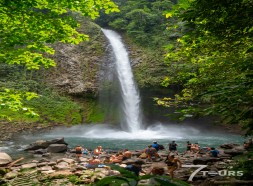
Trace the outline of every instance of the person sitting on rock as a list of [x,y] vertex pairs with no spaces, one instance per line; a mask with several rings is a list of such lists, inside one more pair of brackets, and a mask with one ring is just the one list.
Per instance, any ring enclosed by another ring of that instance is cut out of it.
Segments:
[[168,155],[166,159],[165,158],[165,162],[167,166],[168,172],[172,179],[173,177],[174,179],[174,171],[179,168],[177,167],[181,167],[182,164],[180,160],[173,155]]
[[82,153],[86,155],[89,155],[90,153],[87,148],[82,148]]
[[88,160],[89,164],[94,165],[102,163],[101,162],[98,156],[93,156],[91,160],[90,158],[89,162]]
[[198,143],[194,143],[196,144],[191,144],[191,152],[196,153],[198,153],[200,149],[200,145],[199,147]]
[[89,160],[87,166],[86,164],[86,168],[93,168],[91,169],[96,168],[97,168],[100,163],[101,165],[101,162],[99,158],[97,157],[99,156],[93,156],[92,159]]
[[98,146],[96,147],[98,148],[94,149],[93,154],[98,156],[99,155],[103,153],[103,151],[102,146]]
[[144,173],[146,172],[142,170],[142,164],[145,164],[143,163],[145,162],[138,160],[136,161],[132,164],[126,166],[125,169],[130,171],[134,172],[136,176],[139,176],[140,172]]
[[106,156],[104,160],[103,161],[104,164],[108,164],[112,163],[110,159],[110,156]]
[[125,161],[123,160],[130,159],[132,156],[132,152],[127,149],[124,149],[123,158],[122,160]]
[[209,153],[208,154],[212,157],[218,157],[219,151],[213,147],[211,147],[211,149]]
[[120,152],[116,154],[116,157],[115,155],[113,159],[110,160],[114,163],[121,163],[123,159],[123,154],[121,150]]
[[82,156],[82,152],[83,148],[79,145],[78,144],[75,148],[76,157],[78,158]]
[[147,161],[152,161],[152,159],[156,160],[159,156],[155,148],[152,147],[152,145],[149,145],[148,148],[147,147],[144,151],[147,155]]

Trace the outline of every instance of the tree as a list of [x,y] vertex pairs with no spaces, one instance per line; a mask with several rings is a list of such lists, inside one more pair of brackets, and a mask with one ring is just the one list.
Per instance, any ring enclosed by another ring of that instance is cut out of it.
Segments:
[[168,47],[169,51],[166,57],[166,61],[168,65],[169,72],[163,83],[166,87],[173,84],[178,84],[183,87],[181,93],[170,98],[158,99],[158,103],[165,106],[177,106],[185,117],[195,115],[214,115],[219,117],[223,123],[234,124],[239,124],[246,130],[247,134],[253,134],[253,82],[252,78],[253,70],[253,55],[252,51],[253,41],[253,21],[252,17],[253,13],[253,5],[252,0],[232,0],[226,1],[212,0],[208,1],[202,0],[182,0],[175,5],[173,10],[167,13],[166,17],[177,17],[179,23],[183,23],[185,30],[182,37],[177,38],[176,42]]
[[[2,63],[23,65],[27,67],[27,69],[38,69],[42,66],[46,68],[55,66],[55,62],[49,57],[44,56],[54,55],[54,50],[50,45],[57,42],[77,44],[88,39],[88,35],[82,34],[76,30],[80,25],[75,18],[75,14],[81,14],[92,19],[98,18],[100,10],[104,9],[106,13],[116,12],[119,11],[116,5],[109,0],[81,0],[77,1],[71,0],[17,0],[13,1],[5,0],[0,0],[0,52],[0,62]],[[22,93],[7,89],[2,88],[0,90],[0,109],[4,108],[7,109],[22,110],[30,114],[35,115],[30,108],[25,108],[22,103],[22,99],[30,99],[37,96],[36,94],[30,93]]]
[[122,32],[126,32],[131,38],[134,41],[139,45],[149,47],[154,49],[163,46],[164,42],[168,37],[166,30],[167,21],[163,14],[166,9],[170,8],[170,4],[165,0],[149,0],[151,1],[143,0],[138,0],[140,1],[132,0],[127,1],[121,0],[114,0],[120,6],[121,12],[103,16],[95,21],[104,27],[108,26]]

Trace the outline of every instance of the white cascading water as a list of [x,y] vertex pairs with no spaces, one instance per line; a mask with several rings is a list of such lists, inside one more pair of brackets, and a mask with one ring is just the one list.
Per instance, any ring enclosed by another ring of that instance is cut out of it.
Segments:
[[[219,134],[218,130],[210,130],[214,127],[206,129],[201,131],[189,125],[165,124],[158,122],[151,124],[146,128],[142,127],[142,121],[140,107],[140,99],[138,91],[135,84],[127,52],[121,40],[121,37],[116,33],[110,30],[102,29],[104,33],[111,43],[116,60],[116,68],[122,91],[123,105],[122,104],[123,116],[122,129],[115,128],[114,125],[107,124],[87,125],[79,125],[71,127],[62,127],[56,128],[46,134],[25,135],[16,143],[4,145],[0,144],[0,151],[12,152],[16,155],[23,150],[26,145],[37,140],[45,138],[46,139],[52,139],[56,137],[64,137],[66,141],[74,146],[78,144],[82,144],[85,147],[92,149],[99,145],[103,145],[103,147],[111,149],[122,149],[126,148],[136,150],[144,149],[146,145],[151,143],[151,140],[159,140],[158,142],[166,147],[169,141],[174,140],[180,143],[179,148],[181,147],[184,151],[185,142],[189,140],[193,142],[199,142],[204,146],[215,146],[219,144],[230,142],[232,137],[234,143],[242,143],[243,139],[238,134],[238,137],[230,135],[227,132]],[[21,142],[21,147],[17,149],[19,142]]]
[[112,47],[115,56],[116,68],[118,77],[120,84],[123,103],[122,105],[122,109],[123,113],[121,125],[122,129],[131,132],[135,132],[141,129],[142,123],[140,108],[140,98],[139,93],[135,84],[135,83],[131,67],[128,54],[124,45],[121,40],[121,36],[112,30],[102,29],[103,32],[108,39]]

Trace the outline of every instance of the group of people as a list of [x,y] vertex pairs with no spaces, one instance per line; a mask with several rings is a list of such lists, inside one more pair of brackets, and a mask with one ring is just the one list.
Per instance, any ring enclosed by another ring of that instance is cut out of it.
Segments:
[[[79,158],[84,154],[91,155],[92,158],[88,161],[87,168],[104,167],[108,164],[120,163],[123,161],[132,157],[132,152],[126,149],[115,154],[110,155],[105,153],[101,146],[97,146],[93,151],[89,151],[85,148],[83,148],[79,145],[75,147],[76,157]],[[168,155],[164,161],[167,166],[168,173],[173,179],[174,175],[174,171],[180,167],[181,167],[182,163],[179,158],[175,157],[175,155],[178,155],[177,148],[178,146],[175,141],[168,144]],[[153,143],[143,150],[141,155],[138,157],[141,159],[146,159],[146,162],[159,161],[163,161],[159,155],[157,151],[165,149],[163,145],[158,144],[157,141],[153,141]],[[186,149],[185,153],[189,152],[199,154],[201,150],[213,157],[218,157],[219,151],[212,147],[213,148],[206,147],[200,148],[197,142],[193,144],[187,141],[186,145]],[[144,162],[138,160],[132,164],[125,167],[128,170],[133,171],[137,176],[141,172],[143,172],[141,165]],[[152,170],[150,173],[156,174],[154,173],[158,171]],[[159,171],[158,170],[159,174],[163,171]],[[104,156],[101,155],[104,154]]]
[[[213,147],[202,147],[202,149],[198,143],[192,143],[189,141],[187,141],[186,144],[186,152],[185,150],[184,154],[188,153],[192,154],[196,154],[197,156],[201,156],[203,154],[210,155],[208,156],[214,157],[218,157],[219,153],[219,151]],[[173,153],[178,155],[177,148],[178,145],[177,145],[175,141],[172,141],[172,142],[168,144],[169,148],[169,153]]]
[[79,145],[78,144],[75,148],[76,158],[82,157],[83,154],[90,155],[92,156],[92,159],[90,159],[89,163],[93,165],[95,164],[106,163],[120,163],[125,160],[132,157],[132,152],[127,149],[122,150],[124,151],[119,151],[119,152],[110,156],[109,155],[105,156],[104,160],[100,160],[99,156],[103,154],[106,154],[102,147],[103,146],[98,146],[92,151],[91,152],[84,148]]

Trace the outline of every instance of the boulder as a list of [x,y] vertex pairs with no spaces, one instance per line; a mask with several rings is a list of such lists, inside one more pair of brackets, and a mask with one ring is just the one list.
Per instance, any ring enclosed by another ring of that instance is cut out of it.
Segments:
[[18,174],[18,171],[10,171],[12,172],[8,172],[4,177],[7,179],[12,179],[18,176],[19,172]]
[[57,139],[49,140],[48,143],[51,144],[63,144],[67,145],[69,144],[65,142],[64,139],[65,138],[55,138]]
[[6,153],[2,152],[0,152],[0,166],[3,165],[5,165],[11,162],[12,162],[12,158]]
[[244,153],[244,150],[228,149],[223,151],[225,152],[223,153],[228,154],[232,156],[235,156],[240,155]]
[[53,169],[60,170],[68,170],[70,168],[68,163],[66,162],[61,162],[53,167],[55,168]]
[[63,144],[67,146],[68,145],[64,140],[64,138],[55,138],[57,139],[49,140],[38,140],[31,144],[25,149],[23,150],[28,151],[33,150],[44,149],[48,148],[51,144]]
[[49,146],[49,142],[45,140],[38,140],[28,146],[25,150],[24,148],[24,151],[36,150],[40,149],[44,149],[48,147]]
[[37,163],[27,163],[29,164],[25,164],[21,165],[21,169],[28,169],[37,167]]
[[239,146],[239,144],[224,144],[220,145],[220,148],[227,149],[232,149],[237,146]]
[[[59,178],[59,176],[63,176],[66,177],[73,175],[74,175],[74,173],[68,170],[64,170],[56,171],[56,172],[52,170],[51,172],[50,170],[51,174],[47,175],[51,178]],[[45,170],[44,173],[46,172]]]
[[51,174],[57,171],[53,170],[47,170],[45,171],[41,171],[42,174]]
[[51,166],[42,166],[44,167],[40,167],[38,170],[42,172],[46,172],[51,171],[53,170]]
[[38,149],[34,151],[34,154],[43,154],[47,153],[47,150],[45,149]]
[[220,161],[220,158],[206,157],[202,157],[204,158],[197,158],[193,160],[193,164],[196,165],[200,165],[198,164],[202,165],[200,164],[205,165],[210,162],[215,162]]
[[68,151],[67,150],[67,145],[63,144],[52,144],[48,146],[47,151],[53,153],[60,153]]
[[69,164],[74,164],[75,162],[75,160],[68,158],[64,158],[56,160],[57,163],[64,162],[68,163]]

